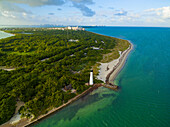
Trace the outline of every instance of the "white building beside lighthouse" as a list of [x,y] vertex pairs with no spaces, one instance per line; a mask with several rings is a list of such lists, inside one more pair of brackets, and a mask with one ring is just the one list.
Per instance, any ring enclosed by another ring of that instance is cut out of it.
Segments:
[[89,85],[93,85],[93,70],[91,70],[90,74],[90,78]]

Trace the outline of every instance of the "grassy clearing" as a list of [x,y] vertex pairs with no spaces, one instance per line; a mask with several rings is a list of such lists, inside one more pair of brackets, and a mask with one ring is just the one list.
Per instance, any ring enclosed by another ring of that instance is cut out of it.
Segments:
[[119,58],[120,54],[119,55],[119,51],[124,51],[129,47],[130,43],[128,41],[123,40],[119,41],[119,42],[115,47],[115,48],[111,50],[110,49],[111,53],[105,54],[104,53],[103,58],[101,62],[104,63],[106,63],[118,58]]

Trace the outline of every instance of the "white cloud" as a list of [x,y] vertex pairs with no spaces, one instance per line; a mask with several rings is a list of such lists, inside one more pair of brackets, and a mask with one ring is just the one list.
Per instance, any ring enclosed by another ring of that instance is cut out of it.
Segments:
[[1,1],[0,2],[0,17],[1,19],[0,24],[6,24],[8,23],[9,25],[9,21],[13,20],[12,21],[11,23],[16,23],[14,20],[14,19],[19,21],[20,19],[20,21],[24,18],[29,14],[32,14],[32,12],[26,10],[16,5],[3,0]]
[[2,11],[1,14],[2,16],[12,18],[16,18],[16,16],[12,14],[8,11]]
[[151,9],[146,10],[144,11],[149,13],[147,14],[152,14],[160,17],[164,19],[169,19],[170,17],[170,6],[166,7],[158,8],[155,9],[153,8]]
[[119,16],[127,16],[128,13],[129,12],[122,9],[120,10],[116,10],[116,13],[115,11],[114,15]]

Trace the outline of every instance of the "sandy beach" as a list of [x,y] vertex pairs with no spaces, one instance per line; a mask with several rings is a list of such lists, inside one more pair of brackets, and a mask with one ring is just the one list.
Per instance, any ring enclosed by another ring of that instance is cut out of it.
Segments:
[[108,63],[100,63],[101,65],[99,66],[100,70],[99,71],[99,75],[97,77],[98,79],[104,81],[102,82],[106,83],[108,79],[108,82],[113,83],[113,82],[117,75],[120,71],[124,65],[124,64],[126,61],[128,55],[133,48],[133,44],[129,42],[130,44],[128,48],[129,49],[124,50],[126,51],[121,52],[119,51],[120,56],[119,58],[112,61]]

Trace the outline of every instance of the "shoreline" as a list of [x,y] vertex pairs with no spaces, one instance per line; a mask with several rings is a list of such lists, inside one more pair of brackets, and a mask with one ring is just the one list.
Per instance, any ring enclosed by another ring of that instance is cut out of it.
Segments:
[[129,54],[133,48],[133,44],[129,41],[127,41],[131,44],[129,46],[125,51],[121,52],[119,58],[113,60],[107,63],[99,63],[102,64],[98,67],[100,68],[99,70],[99,74],[97,76],[98,79],[103,81],[103,82],[107,84],[112,83],[113,83],[114,80],[117,76],[123,67]]
[[7,35],[9,36],[5,37],[0,38],[0,39],[4,39],[10,37],[17,35],[15,34],[10,33],[0,30],[0,32],[4,34],[9,34]]
[[119,61],[113,68],[112,71],[108,74],[106,78],[106,83],[108,80],[109,83],[113,83],[113,82],[117,76],[123,68],[127,60],[127,58],[129,54],[133,49],[133,45],[129,40],[128,42],[130,43],[130,47],[122,53],[122,57],[121,55]]
[[[96,84],[86,90],[80,94],[71,99],[66,103],[65,103],[60,106],[56,108],[54,108],[47,113],[42,115],[41,115],[35,119],[31,121],[31,119],[24,118],[23,117],[20,121],[13,125],[8,123],[9,122],[3,123],[5,124],[0,125],[2,127],[28,127],[37,123],[44,119],[45,119],[55,113],[59,111],[70,104],[84,96],[85,96],[94,90],[101,86],[104,86],[100,84]],[[115,64],[110,66],[112,67],[109,67],[113,69],[110,69],[109,68],[109,73],[106,74],[108,75],[104,75],[106,80],[107,81],[109,82],[114,81],[114,80],[119,73],[123,67],[130,52],[133,48],[133,44],[129,41],[128,41],[130,44],[128,48],[129,49],[127,49],[121,53],[120,57],[118,59],[115,60],[120,60]],[[110,62],[116,61],[114,60],[112,61],[104,64],[112,63]],[[104,34],[103,36],[105,36]]]

